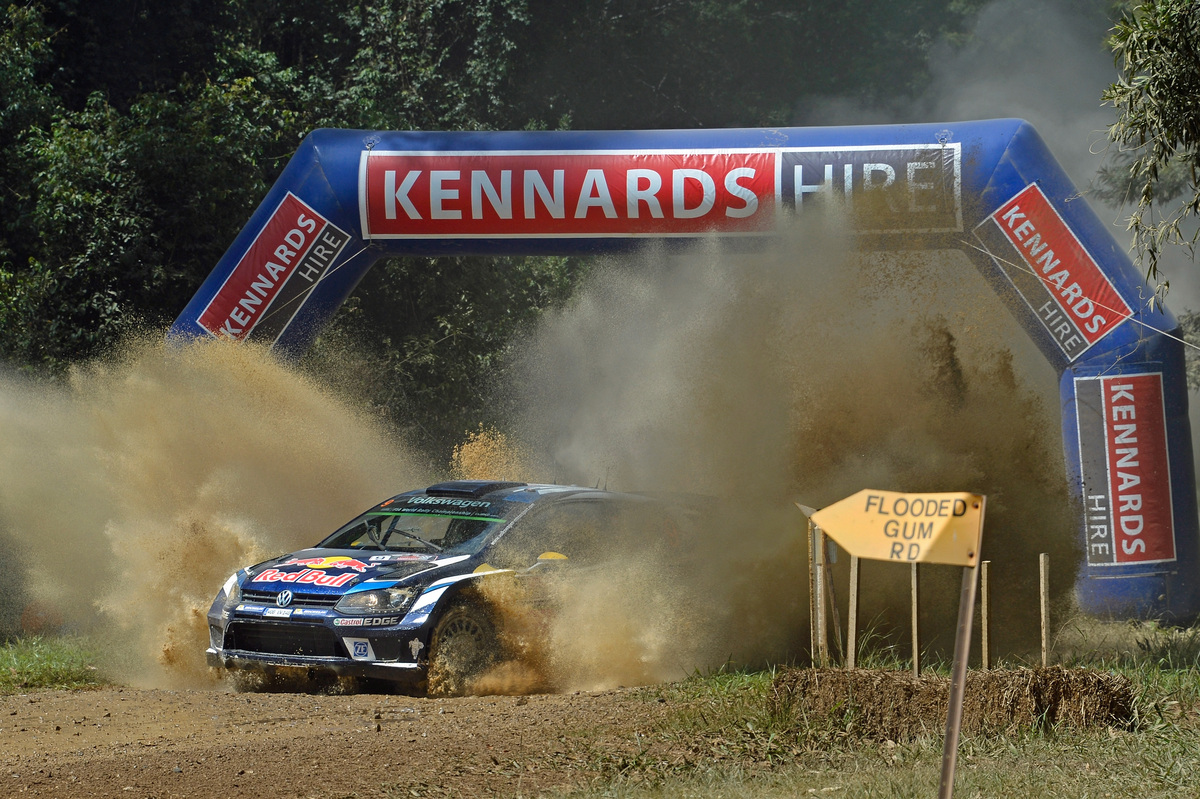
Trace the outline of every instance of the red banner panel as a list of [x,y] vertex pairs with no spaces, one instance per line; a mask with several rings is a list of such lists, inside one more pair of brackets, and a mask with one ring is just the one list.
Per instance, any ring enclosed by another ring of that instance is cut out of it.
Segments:
[[1110,565],[1172,561],[1176,558],[1173,512],[1161,373],[1147,373],[1076,379],[1079,420],[1081,472],[1083,478],[1089,564]]
[[360,164],[360,213],[364,238],[495,238],[695,235],[702,232],[751,233],[768,231],[773,225],[778,184],[773,151],[615,152],[478,152],[456,153],[364,152]]
[[214,335],[245,339],[255,330],[257,336],[269,331],[272,340],[295,313],[303,299],[322,277],[349,239],[348,234],[336,227],[289,191],[198,319],[198,324]]
[[1131,309],[1055,209],[1037,184],[1030,184],[989,216],[976,231],[995,259],[1070,361],[1074,360],[1132,314]]

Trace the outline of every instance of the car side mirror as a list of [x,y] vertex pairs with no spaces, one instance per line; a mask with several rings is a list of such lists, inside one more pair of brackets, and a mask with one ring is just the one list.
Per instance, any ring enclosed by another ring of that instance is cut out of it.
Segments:
[[551,551],[547,551],[539,555],[536,561],[530,568],[530,570],[555,564],[563,563],[568,560],[567,556],[557,552]]

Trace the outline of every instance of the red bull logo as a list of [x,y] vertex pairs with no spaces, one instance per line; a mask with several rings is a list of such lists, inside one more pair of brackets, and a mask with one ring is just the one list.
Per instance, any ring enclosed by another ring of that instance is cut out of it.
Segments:
[[369,564],[346,556],[333,556],[329,557],[294,558],[280,564],[280,567],[298,565],[313,569],[351,569],[359,573],[364,573],[369,568]]
[[278,582],[293,583],[299,585],[313,585],[329,587],[341,587],[354,580],[357,575],[351,572],[335,575],[326,573],[320,570],[310,569],[305,569],[299,572],[285,572],[278,569],[267,569],[254,578],[251,582]]

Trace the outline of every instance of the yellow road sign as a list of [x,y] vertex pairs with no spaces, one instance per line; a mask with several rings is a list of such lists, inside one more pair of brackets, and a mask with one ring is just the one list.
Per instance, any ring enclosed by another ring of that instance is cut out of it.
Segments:
[[976,566],[984,512],[985,496],[964,492],[913,494],[866,489],[810,515],[811,520],[851,554],[863,558],[907,562],[925,562],[967,566]]

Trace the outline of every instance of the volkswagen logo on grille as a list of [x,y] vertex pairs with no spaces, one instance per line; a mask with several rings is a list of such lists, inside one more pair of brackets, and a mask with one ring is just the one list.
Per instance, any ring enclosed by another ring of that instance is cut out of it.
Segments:
[[276,600],[276,604],[280,607],[285,607],[291,604],[293,600],[293,592],[289,590],[284,590],[279,593]]

